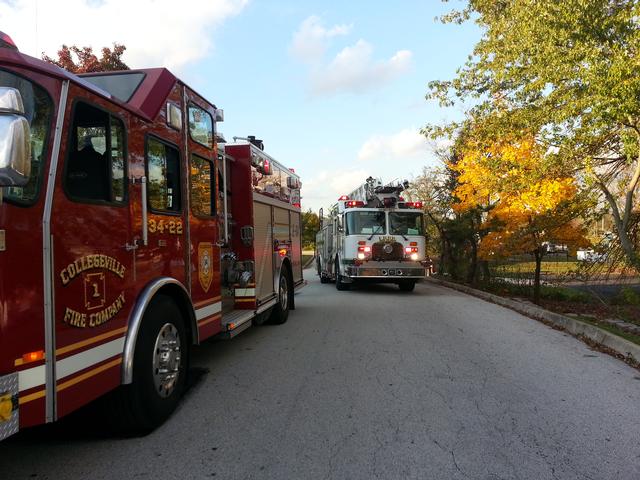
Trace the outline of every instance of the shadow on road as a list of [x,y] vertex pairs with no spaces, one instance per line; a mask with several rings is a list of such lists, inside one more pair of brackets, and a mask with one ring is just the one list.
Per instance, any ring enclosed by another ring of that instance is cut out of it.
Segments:
[[[6,445],[17,444],[42,444],[66,442],[84,442],[111,439],[121,439],[142,437],[146,435],[134,435],[114,428],[105,412],[110,396],[109,394],[83,407],[54,423],[34,427],[23,430],[3,441]],[[189,369],[185,393],[178,408],[187,400],[190,394],[203,379],[209,371],[207,368],[194,367]]]

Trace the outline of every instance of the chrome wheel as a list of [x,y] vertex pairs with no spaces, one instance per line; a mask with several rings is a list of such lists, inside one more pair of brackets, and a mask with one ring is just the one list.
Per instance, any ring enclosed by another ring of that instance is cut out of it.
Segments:
[[181,362],[181,344],[178,329],[172,323],[166,323],[160,330],[156,339],[153,356],[153,377],[156,390],[161,397],[168,397],[174,390],[178,382],[179,373]]
[[280,306],[282,310],[288,310],[288,284],[287,279],[285,275],[281,275],[279,285],[279,300]]

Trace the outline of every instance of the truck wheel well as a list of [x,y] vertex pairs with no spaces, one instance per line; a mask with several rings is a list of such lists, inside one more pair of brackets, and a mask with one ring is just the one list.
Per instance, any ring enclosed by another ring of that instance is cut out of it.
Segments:
[[133,379],[133,366],[136,342],[140,331],[144,315],[149,306],[158,295],[166,296],[176,303],[183,317],[187,335],[190,344],[195,344],[199,342],[197,325],[195,313],[190,301],[188,291],[178,280],[168,277],[160,277],[149,283],[142,291],[136,300],[133,310],[129,319],[123,354],[121,379],[123,384],[130,384]]
[[176,285],[169,284],[164,286],[158,291],[157,295],[164,295],[171,298],[177,305],[183,316],[188,340],[189,338],[192,344],[199,344],[196,316],[190,300],[184,291]]

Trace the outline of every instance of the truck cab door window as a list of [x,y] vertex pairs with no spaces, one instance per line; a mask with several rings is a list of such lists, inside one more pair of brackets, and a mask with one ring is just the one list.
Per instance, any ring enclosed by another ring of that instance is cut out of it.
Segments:
[[75,106],[70,142],[70,150],[65,173],[65,185],[68,195],[74,200],[95,203],[122,203],[125,199],[125,182],[124,127],[122,121],[112,116],[107,112],[81,102]]
[[155,211],[168,212],[179,212],[181,208],[180,173],[179,156],[177,149],[155,138],[149,137],[147,141],[147,162],[148,184],[148,199],[151,209]]
[[208,148],[213,148],[213,121],[211,115],[204,110],[192,104],[188,107],[189,123],[189,132],[192,140]]

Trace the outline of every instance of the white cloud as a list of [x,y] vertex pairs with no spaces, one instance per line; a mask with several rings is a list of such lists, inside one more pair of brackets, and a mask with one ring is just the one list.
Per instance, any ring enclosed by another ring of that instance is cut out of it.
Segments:
[[352,26],[338,25],[328,29],[324,27],[320,18],[316,16],[312,16],[304,20],[299,28],[295,33],[289,51],[298,59],[308,64],[309,70],[310,89],[313,95],[329,95],[346,92],[351,93],[361,93],[384,85],[410,70],[412,63],[412,52],[408,50],[399,50],[387,60],[375,60],[374,55],[374,49],[372,45],[363,39],[358,40],[355,44],[345,47],[329,62],[324,58],[330,42],[333,37],[350,33]]
[[399,160],[413,158],[425,158],[429,152],[429,144],[423,135],[421,135],[418,129],[408,128],[389,135],[375,135],[368,138],[361,147],[358,153],[358,159],[363,161],[380,160]]
[[412,53],[407,50],[401,50],[395,53],[389,60],[377,61],[373,60],[373,47],[367,42],[361,39],[352,46],[345,47],[327,66],[316,71],[312,75],[312,93],[317,94],[332,94],[340,92],[360,93],[360,92],[384,85],[409,70],[412,62]]
[[311,208],[315,210],[322,206],[327,207],[337,202],[338,197],[344,194],[348,194],[364,182],[370,173],[364,169],[352,168],[338,169],[328,171],[322,171],[310,179],[303,180],[302,198],[303,208],[306,209]]
[[333,37],[347,34],[352,30],[352,25],[336,25],[328,29],[323,26],[320,18],[316,16],[310,16],[302,22],[299,28],[294,34],[293,40],[290,49],[290,53],[303,62],[307,62],[311,63],[322,59],[328,46],[329,40]]
[[210,34],[225,20],[241,11],[249,0],[183,0],[177,4],[172,0],[64,0],[35,2],[28,0],[0,0],[0,23],[17,44],[21,51],[39,58],[43,52],[53,57],[62,44],[84,46],[91,46],[97,54],[104,45],[110,47],[114,42],[124,44],[127,49],[122,59],[132,68],[163,66],[177,70],[206,56],[213,47]]

